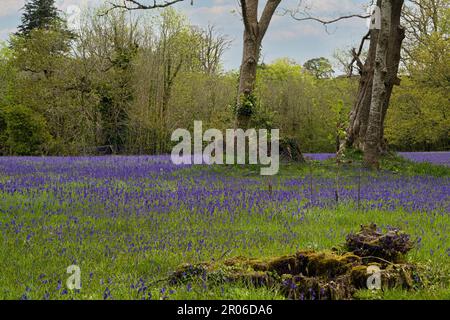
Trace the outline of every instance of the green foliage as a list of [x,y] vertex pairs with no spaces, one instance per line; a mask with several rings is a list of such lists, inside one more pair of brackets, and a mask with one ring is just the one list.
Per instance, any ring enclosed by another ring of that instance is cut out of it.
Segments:
[[341,132],[346,125],[348,113],[353,103],[357,84],[354,80],[345,78],[318,80],[308,72],[304,72],[301,66],[288,59],[280,59],[262,67],[258,71],[256,94],[260,101],[259,109],[264,114],[269,114],[273,127],[280,129],[282,137],[290,137],[300,142],[302,152],[336,152],[337,127]]
[[7,155],[8,148],[7,147],[7,141],[8,137],[7,134],[7,125],[5,112],[4,112],[3,108],[0,108],[0,156],[3,155]]
[[404,44],[404,56],[407,58],[405,68],[407,75],[403,76],[401,85],[394,90],[386,121],[385,135],[393,149],[404,151],[413,151],[417,150],[430,151],[450,150],[449,96],[450,88],[450,43],[448,39],[450,28],[450,12],[448,0],[431,1],[427,0],[420,0],[405,7],[404,15],[405,15],[407,37]]
[[435,32],[426,37],[421,44],[414,49],[412,54],[413,54],[414,61],[410,69],[412,76],[422,83],[432,86],[450,89],[450,65],[449,61],[450,51],[450,44],[448,38],[448,33],[450,30],[449,28],[445,33]]
[[[97,109],[99,117],[99,126],[101,130],[96,138],[99,145],[112,145],[115,152],[124,152],[126,149],[129,117],[127,111],[132,103],[133,99],[133,86],[132,81],[134,62],[138,52],[136,24],[128,24],[126,16],[124,12],[113,12],[112,14],[100,17],[96,16],[91,17],[90,28],[94,31],[87,35],[82,39],[81,48],[85,46],[100,46],[106,48],[99,57],[102,68],[96,69],[94,74],[86,74],[86,77],[91,78],[92,89],[96,94],[98,98],[98,104]],[[95,63],[95,59],[87,58],[86,63]]]
[[302,69],[302,67],[294,61],[288,58],[281,58],[274,61],[270,64],[264,64],[259,67],[259,73],[270,79],[275,80],[284,80],[292,76],[300,76]]
[[275,123],[274,124],[275,117],[275,113],[274,111],[262,108],[258,108],[254,114],[251,120],[251,126],[256,129],[265,129],[269,130],[273,129],[277,129]]
[[86,82],[82,79],[78,79],[78,73],[82,72],[77,61],[70,55],[72,37],[59,26],[55,25],[46,29],[34,29],[25,37],[13,36],[10,40],[12,54],[7,65],[18,73],[11,84],[10,97],[6,105],[23,105],[44,117],[50,134],[55,137],[53,146],[47,150],[53,154],[65,154],[74,153],[75,145],[82,142],[84,137],[80,136],[80,132],[89,128],[84,120],[85,112],[80,112],[80,108],[86,110],[85,104],[92,103],[91,94],[85,90]]
[[341,160],[349,162],[354,162],[352,161],[361,162],[363,161],[363,156],[364,156],[363,152],[359,149],[350,148],[346,148],[345,151],[345,152],[342,156]]
[[192,130],[195,119],[203,121],[203,126],[209,128],[216,128],[220,130],[225,130],[233,127],[236,102],[236,85],[238,77],[235,73],[230,73],[219,75],[213,75],[201,72],[183,71],[179,76],[180,81],[175,81],[172,91],[170,102],[170,112],[168,116],[168,121],[170,130],[177,129],[176,125]]
[[[135,152],[162,153],[170,153],[170,135],[173,130],[180,127],[188,128],[193,125],[193,121],[187,123],[187,119],[209,118],[213,110],[224,110],[230,101],[230,97],[223,97],[227,100],[217,100],[224,95],[211,92],[213,90],[220,92],[228,89],[226,76],[218,80],[219,73],[210,73],[206,75],[200,62],[201,58],[200,49],[205,43],[198,29],[192,27],[186,17],[171,8],[165,10],[145,27],[152,30],[151,35],[147,35],[145,31],[139,31],[148,38],[141,42],[134,69],[133,80],[131,84],[135,86],[134,101],[131,105],[131,109],[139,114],[128,113],[130,117],[129,125],[132,129],[129,135],[128,146],[130,151]],[[213,83],[223,83],[227,85],[222,88],[212,88]],[[188,83],[189,79],[198,79],[202,85],[195,83]],[[223,116],[223,112],[219,112],[215,122]],[[193,109],[186,109],[190,104],[198,107]],[[147,119],[142,119],[139,115],[145,114]],[[208,76],[211,82],[205,81]],[[209,96],[211,101],[204,100]],[[212,106],[211,102],[215,102],[216,105]],[[207,106],[212,108],[206,110]],[[200,114],[200,110],[205,112]],[[190,98],[186,99],[187,94]],[[135,136],[136,132],[140,132]]]
[[334,71],[331,64],[329,60],[323,57],[319,57],[321,58],[315,58],[307,61],[303,66],[305,69],[318,79],[324,79],[331,78],[334,73]]
[[449,56],[450,54],[450,45],[448,37],[450,30],[450,0],[419,0],[415,4],[405,8],[405,13],[409,19],[406,32],[410,34],[405,44],[408,61],[406,68],[415,80],[425,85],[432,87],[438,87],[449,90],[450,72]]
[[8,105],[13,103],[14,91],[14,84],[17,80],[17,71],[11,63],[13,52],[6,44],[0,43],[0,106]]
[[67,56],[70,50],[71,37],[57,25],[53,25],[47,29],[34,29],[30,31],[27,37],[21,37],[13,36],[10,40],[11,47],[14,51],[12,62],[14,66],[20,70],[36,74],[42,74],[48,77],[58,71],[63,63],[67,60]]
[[413,79],[404,79],[400,87],[397,87],[394,91],[386,121],[385,135],[389,142],[392,148],[401,151],[426,150],[446,150],[450,147],[449,143],[450,135],[450,115],[448,105],[448,92],[441,88],[429,85],[425,85],[418,83]]
[[257,105],[258,104],[256,96],[253,94],[246,95],[242,94],[240,98],[240,103],[236,105],[235,112],[236,115],[241,116],[245,116],[250,117],[254,114],[256,113]]
[[[51,143],[51,137],[48,131],[45,119],[40,115],[29,108],[19,105],[2,108],[0,115],[0,135],[3,135],[3,139],[7,137],[5,145],[8,150],[9,148],[9,154],[18,155],[38,155],[46,153],[46,149]],[[6,123],[6,130],[2,132],[1,127],[5,127]],[[2,140],[0,136],[0,146]],[[3,125],[1,124],[2,120],[3,117]]]
[[[223,130],[232,127],[236,114],[250,116],[250,126],[257,128],[280,128],[281,137],[298,140],[302,152],[335,152],[337,146],[345,137],[349,113],[356,97],[358,80],[341,77],[333,78],[331,64],[324,58],[311,59],[302,66],[291,59],[285,58],[258,66],[257,82],[253,95],[242,98],[242,103],[236,104],[238,72],[222,73],[218,61],[212,69],[207,66],[211,61],[204,60],[212,42],[185,17],[171,8],[157,15],[145,16],[139,22],[119,11],[113,11],[106,16],[99,16],[97,10],[85,13],[77,38],[66,32],[63,22],[56,21],[39,28],[31,28],[26,37],[12,36],[8,47],[0,48],[0,106],[23,105],[45,118],[48,130],[53,139],[51,154],[64,155],[96,152],[96,146],[112,145],[118,153],[166,153],[171,151],[170,133],[177,128],[192,128],[194,120],[202,120],[205,126]],[[386,121],[385,134],[392,149],[409,151],[438,149],[445,150],[449,148],[448,79],[448,43],[444,36],[449,20],[442,19],[436,32],[428,34],[420,44],[410,50],[415,60],[408,64],[409,77],[404,77],[401,86],[394,90]]]

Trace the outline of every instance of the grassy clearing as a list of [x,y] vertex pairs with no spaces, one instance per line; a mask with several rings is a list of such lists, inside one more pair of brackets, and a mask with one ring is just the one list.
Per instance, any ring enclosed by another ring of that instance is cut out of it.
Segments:
[[[375,222],[381,227],[396,226],[409,233],[419,244],[408,256],[409,261],[419,264],[424,271],[426,286],[411,292],[396,290],[373,293],[362,290],[356,297],[361,299],[448,299],[450,284],[450,216],[442,211],[430,212],[421,211],[411,212],[401,209],[393,211],[377,210],[357,210],[353,203],[345,203],[332,208],[311,208],[299,214],[294,210],[305,203],[292,201],[268,207],[262,212],[248,212],[248,208],[238,207],[233,212],[216,210],[207,215],[188,206],[166,213],[148,212],[144,215],[133,215],[131,205],[124,202],[115,204],[117,215],[106,214],[107,203],[90,204],[81,202],[73,203],[62,201],[51,192],[39,192],[31,190],[26,193],[1,193],[0,212],[0,269],[0,298],[5,299],[105,299],[283,299],[277,288],[254,288],[246,284],[210,286],[201,281],[180,287],[169,287],[163,280],[181,263],[192,263],[235,256],[267,257],[293,253],[301,249],[329,249],[343,242],[347,233],[358,230],[360,225]],[[83,288],[78,292],[66,291],[67,267],[73,264],[80,265]],[[308,175],[311,169],[304,166],[284,166],[279,179]],[[228,177],[241,176],[244,169],[224,167],[208,169]],[[131,181],[116,181],[112,185],[132,191],[136,188]],[[184,176],[202,174],[200,167],[183,171]],[[69,190],[79,188],[82,184],[69,183],[60,187]],[[265,179],[253,174],[253,169],[246,169],[250,179]],[[314,174],[323,173],[324,166],[313,166]],[[166,187],[176,189],[176,183],[168,181]],[[222,187],[219,180],[213,189]]]

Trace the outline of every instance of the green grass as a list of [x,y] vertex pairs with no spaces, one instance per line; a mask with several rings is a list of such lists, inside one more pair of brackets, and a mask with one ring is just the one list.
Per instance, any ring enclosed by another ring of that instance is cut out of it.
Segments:
[[[31,289],[28,297],[39,300],[48,292],[52,298],[69,298],[70,294],[61,296],[61,290],[55,290],[58,279],[64,282],[68,277],[64,269],[75,261],[82,269],[82,291],[74,296],[78,299],[102,299],[102,294],[107,286],[115,299],[141,298],[142,294],[130,289],[130,283],[137,283],[139,278],[145,279],[147,283],[163,279],[180,264],[186,262],[194,263],[221,257],[224,252],[220,250],[220,244],[229,247],[235,247],[227,256],[242,255],[256,257],[265,257],[290,253],[300,249],[326,249],[342,243],[347,233],[358,229],[359,225],[377,221],[381,226],[395,225],[415,236],[422,236],[422,244],[410,253],[408,260],[429,267],[429,274],[435,273],[434,284],[415,293],[387,293],[377,297],[389,299],[397,295],[401,297],[409,295],[448,299],[449,259],[444,249],[450,247],[450,240],[444,235],[449,234],[450,217],[423,213],[412,214],[401,211],[392,212],[374,211],[360,213],[344,206],[336,210],[311,210],[302,221],[282,212],[272,219],[266,215],[249,217],[240,216],[233,222],[224,223],[226,217],[217,215],[206,225],[200,218],[197,224],[187,226],[182,223],[190,212],[177,212],[170,215],[163,229],[156,229],[145,219],[133,219],[117,218],[112,224],[109,218],[83,218],[82,213],[78,216],[85,226],[90,220],[101,233],[101,237],[88,238],[80,242],[75,235],[77,226],[66,221],[62,230],[64,235],[61,241],[50,243],[48,228],[61,226],[60,219],[49,219],[35,232],[30,241],[26,241],[26,233],[19,237],[3,233],[0,257],[2,274],[0,278],[0,297],[4,299],[17,299],[24,293],[27,286]],[[215,244],[214,248],[200,253],[186,252],[185,247],[177,248],[177,243],[172,250],[160,250],[144,253],[108,253],[106,247],[122,246],[126,235],[143,235],[146,241],[156,232],[159,238],[173,239],[183,237],[181,244],[195,243],[205,238],[205,245]],[[230,286],[206,289],[199,285],[189,292],[185,288],[166,288],[175,291],[169,298],[178,299],[248,299],[276,299],[281,297],[276,290],[254,289],[243,286]],[[27,226],[38,216],[20,212],[21,220]],[[155,298],[165,285],[159,282],[148,289]],[[39,277],[43,273],[51,282],[43,284]],[[196,234],[207,229],[209,233],[200,237]],[[430,256],[430,250],[434,250],[434,254]],[[363,299],[371,295],[361,295]],[[230,237],[232,229],[235,236]],[[9,199],[6,204],[15,200]]]
[[[389,152],[381,158],[380,165],[380,169],[394,173],[413,176],[422,175],[437,177],[450,177],[450,167],[441,165],[438,165],[426,162],[415,162],[401,156],[394,152]],[[352,162],[355,166],[361,165],[363,158],[363,154],[360,150],[348,149],[346,152],[344,160]],[[330,165],[335,164],[335,160],[330,159],[325,162]]]
[[434,288],[428,288],[427,290],[407,291],[398,289],[394,289],[385,291],[379,291],[361,290],[356,294],[356,298],[366,300],[450,300],[450,289],[447,287],[439,286]]
[[[349,232],[358,230],[360,225],[375,222],[381,227],[396,226],[410,234],[415,238],[421,237],[421,242],[408,256],[408,260],[419,265],[424,272],[425,285],[415,291],[390,290],[383,292],[360,291],[356,297],[362,299],[449,299],[450,277],[450,259],[447,251],[450,246],[450,215],[430,212],[407,212],[403,210],[390,211],[374,210],[362,212],[349,205],[342,205],[334,209],[312,209],[302,217],[291,215],[291,209],[298,207],[299,203],[286,203],[284,207],[269,208],[262,214],[249,214],[238,210],[231,219],[229,212],[218,212],[206,218],[187,209],[160,215],[152,212],[140,217],[120,215],[114,218],[102,214],[101,204],[96,215],[86,215],[82,203],[67,204],[58,202],[52,193],[48,192],[39,194],[31,199],[19,194],[1,194],[0,211],[1,232],[0,237],[0,299],[18,299],[24,294],[31,299],[43,299],[46,294],[52,299],[102,299],[107,287],[114,299],[138,299],[151,297],[155,299],[283,299],[277,288],[254,288],[243,284],[206,286],[200,281],[188,287],[170,287],[163,281],[180,263],[192,263],[232,256],[267,257],[292,253],[301,249],[329,249],[343,242]],[[82,291],[63,294],[67,277],[66,268],[73,264],[79,265],[82,272]],[[291,166],[282,167],[281,178],[296,175],[306,175],[310,169],[304,166]],[[254,169],[221,168],[209,169],[229,175],[242,175],[243,170],[253,177]],[[137,247],[152,246],[153,250],[129,252],[125,250],[131,242]],[[59,208],[64,212],[70,206],[71,214],[46,214],[49,210],[56,213]],[[146,290],[137,290],[141,278],[145,284]],[[185,175],[196,174],[199,169],[186,170]],[[326,170],[322,165],[313,168],[317,173]],[[4,227],[6,223],[10,224],[14,217],[16,226]],[[202,250],[189,250],[189,243]],[[58,280],[63,284],[58,289]],[[125,182],[116,182],[123,186]]]

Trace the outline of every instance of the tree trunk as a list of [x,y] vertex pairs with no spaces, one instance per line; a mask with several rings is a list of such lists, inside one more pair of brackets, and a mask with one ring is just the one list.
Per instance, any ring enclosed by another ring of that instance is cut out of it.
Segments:
[[[372,102],[374,88],[373,83],[375,74],[376,62],[376,56],[378,48],[380,30],[372,29],[370,33],[370,44],[367,58],[364,64],[360,66],[360,70],[361,77],[356,101],[350,114],[350,120],[346,138],[345,147],[351,147],[362,150],[366,150],[367,135],[368,131],[370,110]],[[400,22],[404,0],[398,0],[394,1],[390,0],[391,11],[390,16],[385,63],[386,70],[383,94],[383,102],[380,119],[381,119],[377,144],[378,148],[377,157],[388,148],[384,140],[384,123],[394,85],[400,85],[400,80],[397,76],[400,60],[400,55],[402,43],[405,36],[404,28],[401,27]],[[378,0],[376,4],[380,7],[384,1]],[[382,16],[387,13],[381,12]]]
[[401,52],[403,40],[405,39],[405,30],[401,25],[401,15],[404,2],[403,0],[399,0],[395,1],[392,1],[391,26],[387,57],[387,72],[386,95],[382,113],[382,124],[380,135],[380,143],[381,151],[384,152],[387,150],[387,145],[384,138],[384,124],[392,93],[395,85],[400,85],[400,80],[397,75],[401,58]]
[[247,103],[251,102],[251,96],[254,90],[256,80],[257,66],[259,60],[260,50],[260,43],[256,36],[252,35],[250,32],[244,31],[244,41],[243,56],[240,71],[240,79],[237,105],[238,103],[239,108],[236,115],[236,124],[238,128],[247,128],[252,114],[251,108],[243,103],[247,102]]
[[373,29],[370,33],[370,44],[367,58],[364,65],[361,67],[360,76],[361,76],[359,84],[357,99],[350,114],[350,123],[347,132],[347,139],[346,143],[348,147],[353,147],[357,149],[363,149],[365,139],[367,130],[368,120],[371,101],[375,59],[376,48],[378,39],[379,30]]
[[236,128],[247,129],[254,111],[254,103],[253,94],[256,81],[257,67],[260,55],[260,47],[271,20],[281,0],[268,0],[259,21],[258,20],[258,0],[240,0],[244,25],[243,50],[243,56],[240,71],[240,81],[237,99],[236,118],[235,124]]
[[381,6],[381,28],[378,40],[375,59],[374,78],[373,76],[372,95],[367,130],[364,148],[364,162],[366,166],[378,168],[379,164],[380,142],[382,122],[382,114],[387,95],[387,72],[388,74],[387,56],[389,45],[389,40],[391,32],[391,17],[392,7],[391,0],[383,0]]

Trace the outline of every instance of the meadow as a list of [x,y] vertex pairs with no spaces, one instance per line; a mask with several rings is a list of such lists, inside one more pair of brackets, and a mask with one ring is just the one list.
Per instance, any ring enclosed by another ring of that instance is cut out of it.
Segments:
[[[181,286],[170,286],[164,280],[180,264],[222,259],[236,256],[267,257],[293,253],[301,249],[329,249],[343,242],[349,232],[358,230],[360,225],[374,222],[382,228],[398,227],[410,234],[417,244],[406,259],[420,266],[424,273],[424,285],[413,291],[394,290],[357,292],[356,299],[450,299],[450,153],[405,155],[409,160],[388,160],[383,163],[384,171],[373,172],[362,169],[355,164],[337,167],[329,154],[307,155],[309,164],[283,165],[278,176],[271,178],[259,176],[257,168],[232,166],[174,166],[168,156],[100,157],[0,157],[0,299],[284,299],[277,287],[256,288],[245,284],[217,284],[200,281]],[[72,291],[66,288],[67,268],[70,264],[81,267],[81,289]]]

